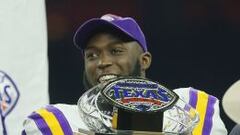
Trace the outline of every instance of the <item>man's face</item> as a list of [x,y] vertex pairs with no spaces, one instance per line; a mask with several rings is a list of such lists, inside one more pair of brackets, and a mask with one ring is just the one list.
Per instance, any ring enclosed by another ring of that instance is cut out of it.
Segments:
[[101,33],[96,35],[91,38],[90,39],[85,50],[84,49],[84,54],[86,78],[90,85],[93,86],[99,83],[98,81],[100,77],[106,75],[110,74],[114,74],[122,76],[126,76],[130,75],[135,74],[136,70],[140,72],[141,72],[141,64],[139,64],[139,59],[140,59],[143,52],[141,48],[138,44],[138,43],[134,41],[130,42],[124,42],[118,38],[117,38],[112,35],[105,33]]

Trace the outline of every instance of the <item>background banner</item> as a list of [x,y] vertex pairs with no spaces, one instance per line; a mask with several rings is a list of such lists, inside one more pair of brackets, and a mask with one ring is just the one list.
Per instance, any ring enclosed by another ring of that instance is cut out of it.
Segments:
[[47,54],[47,31],[46,22],[45,1],[43,0],[36,1],[28,0],[2,0],[0,3],[0,70],[0,112],[1,116],[0,127],[0,134],[16,135],[21,133],[23,119],[34,110],[48,103],[49,99],[48,92],[48,77]]

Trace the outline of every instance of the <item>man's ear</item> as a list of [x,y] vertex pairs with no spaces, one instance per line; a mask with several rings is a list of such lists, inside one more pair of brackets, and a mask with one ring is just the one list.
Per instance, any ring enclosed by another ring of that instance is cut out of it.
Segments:
[[148,69],[150,67],[152,59],[152,55],[148,52],[145,52],[141,54],[140,59],[141,70],[145,70],[144,71]]

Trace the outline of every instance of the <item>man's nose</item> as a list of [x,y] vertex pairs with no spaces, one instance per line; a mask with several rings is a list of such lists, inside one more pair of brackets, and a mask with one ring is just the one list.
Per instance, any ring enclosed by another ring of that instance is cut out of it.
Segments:
[[103,69],[108,67],[112,65],[113,63],[112,64],[112,60],[111,56],[110,56],[106,54],[102,54],[100,57],[99,61],[98,62],[98,68]]

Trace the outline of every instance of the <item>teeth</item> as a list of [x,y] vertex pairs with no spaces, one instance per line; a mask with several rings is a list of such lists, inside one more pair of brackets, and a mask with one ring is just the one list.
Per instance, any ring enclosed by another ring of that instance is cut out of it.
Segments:
[[100,76],[99,81],[100,83],[108,81],[117,77],[116,75],[105,75],[101,77]]

